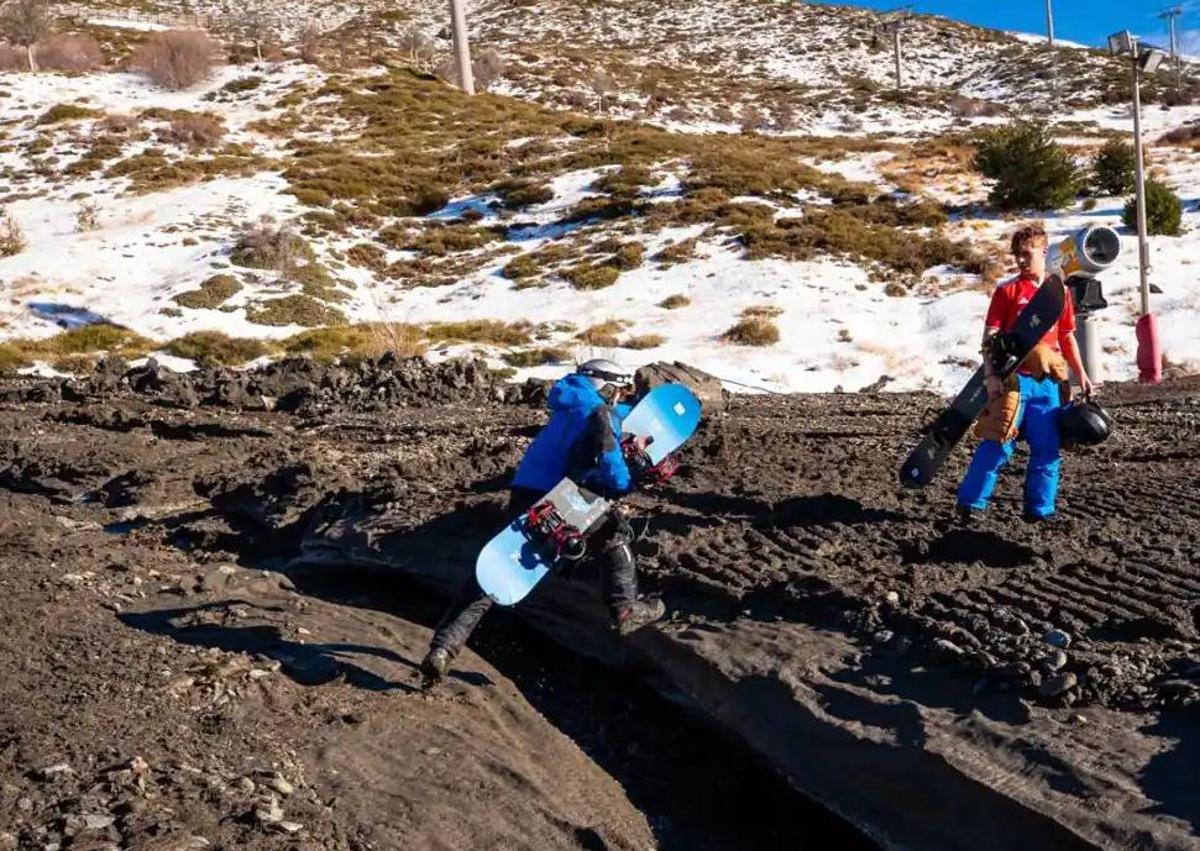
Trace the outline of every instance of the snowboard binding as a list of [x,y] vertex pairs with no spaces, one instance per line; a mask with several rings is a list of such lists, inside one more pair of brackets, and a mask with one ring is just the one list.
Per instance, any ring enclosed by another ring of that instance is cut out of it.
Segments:
[[545,501],[537,504],[527,511],[525,529],[527,536],[531,538],[535,535],[551,545],[555,558],[567,561],[578,561],[586,554],[586,542],[579,530],[565,521],[551,502]]
[[623,454],[629,467],[640,484],[651,485],[661,485],[670,479],[680,467],[680,463],[675,455],[669,454],[655,465],[645,445],[641,447],[633,435],[625,435],[621,444]]

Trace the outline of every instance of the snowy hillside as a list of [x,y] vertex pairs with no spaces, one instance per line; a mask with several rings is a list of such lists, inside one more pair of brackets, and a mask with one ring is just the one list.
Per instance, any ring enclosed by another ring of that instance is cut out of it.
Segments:
[[[154,27],[111,5],[59,24],[94,34],[108,51],[109,67],[88,73],[9,72],[0,77],[0,204],[27,244],[0,261],[0,367],[82,369],[97,345],[58,332],[106,322],[128,329],[105,343],[132,356],[165,350],[182,369],[198,354],[232,363],[284,352],[371,351],[397,343],[438,356],[474,350],[523,374],[555,374],[573,359],[602,354],[633,362],[680,358],[733,381],[778,390],[956,388],[974,365],[988,289],[1005,271],[1003,246],[1016,221],[990,213],[962,131],[1049,104],[1048,51],[1015,36],[917,16],[906,31],[906,72],[916,89],[900,97],[890,92],[891,49],[870,43],[878,15],[850,8],[771,3],[711,4],[703,21],[670,4],[488,3],[471,7],[477,55],[496,49],[505,64],[490,93],[471,99],[408,66],[428,67],[443,54],[443,3],[402,3],[357,19],[349,8],[287,6],[291,31],[307,18],[330,27],[313,62],[302,62],[291,47],[272,62],[219,66],[209,79],[181,92],[166,91],[120,65]],[[1154,169],[1185,200],[1185,236],[1152,238],[1156,300],[1168,361],[1176,368],[1200,370],[1200,283],[1193,272],[1200,176],[1194,144],[1160,142],[1165,132],[1198,124],[1200,108],[1154,106],[1145,113]],[[1109,105],[1114,63],[1095,51],[1060,47],[1059,108],[1047,118],[1082,158],[1130,124],[1127,108]],[[1125,255],[1103,281],[1111,307],[1098,318],[1111,378],[1132,377],[1137,290],[1136,241],[1124,233]],[[1101,197],[1043,217],[1056,236],[1094,222],[1119,227],[1123,199]],[[435,52],[413,49],[413,27],[434,37]],[[214,352],[211,331],[223,332],[243,344]]]

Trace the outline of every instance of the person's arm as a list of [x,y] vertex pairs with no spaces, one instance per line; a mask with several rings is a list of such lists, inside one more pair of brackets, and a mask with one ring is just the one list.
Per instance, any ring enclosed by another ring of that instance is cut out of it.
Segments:
[[1060,346],[1065,360],[1077,379],[1084,396],[1090,396],[1094,390],[1094,386],[1086,373],[1074,331],[1068,331],[1060,334]]
[[996,398],[1003,393],[1003,381],[996,375],[990,352],[992,338],[999,334],[999,327],[985,327],[981,347],[983,355],[983,365],[985,380],[985,385],[990,399]]
[[999,334],[1002,327],[1005,308],[1004,293],[1003,289],[997,288],[993,292],[985,320],[985,326],[981,343],[981,350],[983,354],[983,365],[985,380],[985,386],[990,399],[994,399],[1003,394],[1003,381],[996,375],[990,352],[992,338]]
[[1075,375],[1085,397],[1090,396],[1095,388],[1086,373],[1075,332],[1076,326],[1073,301],[1069,288],[1065,294],[1065,302],[1064,309],[1057,326],[1058,332],[1059,347],[1068,366]]
[[613,426],[613,413],[607,405],[599,405],[589,414],[585,435],[590,455],[594,460],[595,467],[585,477],[588,482],[598,485],[605,490],[615,494],[624,494],[632,488],[632,477]]

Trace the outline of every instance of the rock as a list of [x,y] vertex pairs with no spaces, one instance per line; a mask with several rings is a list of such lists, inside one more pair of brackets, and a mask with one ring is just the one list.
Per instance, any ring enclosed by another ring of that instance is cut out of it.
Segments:
[[0,832],[0,851],[14,851],[17,847],[17,840],[15,835],[5,832]]
[[1063,650],[1067,649],[1070,645],[1072,640],[1070,634],[1064,631],[1056,629],[1052,629],[1043,635],[1043,641],[1050,646]]
[[73,769],[65,762],[51,765],[40,770],[39,775],[44,781],[52,781],[69,774],[74,774]]
[[1052,698],[1063,694],[1077,684],[1077,676],[1072,672],[1067,671],[1054,674],[1045,678],[1038,688],[1039,694],[1045,698]]
[[294,793],[294,786],[281,775],[276,773],[267,778],[266,785],[280,794],[286,797]]
[[886,644],[892,641],[895,633],[890,630],[880,630],[873,635],[873,640],[878,643],[882,644]]
[[241,777],[235,782],[238,790],[246,794],[253,794],[256,790],[256,785],[252,779],[248,777]]
[[938,638],[934,640],[933,645],[936,653],[946,659],[960,659],[964,654],[964,649],[946,639]]
[[148,772],[151,769],[149,763],[141,757],[136,755],[129,761],[128,768],[135,773],[140,774]]
[[84,829],[96,831],[102,830],[112,825],[115,821],[115,817],[106,813],[95,813],[91,814],[83,814],[82,819]]
[[303,825],[299,823],[290,821],[280,821],[275,826],[280,830],[287,833],[292,834],[299,832],[303,827]]
[[21,797],[16,803],[17,809],[22,812],[27,813],[32,811],[33,807],[33,801],[27,797]]
[[727,403],[727,397],[719,379],[680,362],[671,363],[657,362],[638,369],[635,374],[635,384],[639,395],[665,383],[680,383],[692,390],[700,400],[706,417],[725,410]]
[[899,593],[893,590],[890,590],[883,596],[886,603],[893,606],[898,605],[900,601],[900,597]]
[[273,795],[268,799],[264,800],[254,811],[255,818],[261,823],[267,825],[272,825],[277,824],[283,820],[284,812],[280,806],[277,798]]
[[1067,654],[1061,650],[1054,650],[1043,659],[1043,665],[1050,671],[1059,671],[1067,665],[1068,661]]

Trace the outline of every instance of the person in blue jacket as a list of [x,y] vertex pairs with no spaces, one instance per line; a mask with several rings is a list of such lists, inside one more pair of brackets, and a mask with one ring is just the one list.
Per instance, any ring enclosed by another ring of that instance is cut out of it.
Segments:
[[[512,481],[509,511],[515,516],[531,508],[565,476],[600,496],[611,498],[627,493],[635,483],[620,444],[621,422],[629,414],[634,379],[630,370],[609,360],[597,359],[586,362],[552,386],[547,403],[552,417],[525,452]],[[600,544],[607,569],[605,573],[605,597],[615,627],[623,636],[662,618],[666,610],[661,600],[639,600],[635,559],[631,546],[634,535],[627,517],[618,509],[613,509],[590,541]],[[437,682],[447,674],[451,662],[494,601],[479,587],[473,572],[437,626],[429,652],[421,664],[421,671],[428,682]]]

